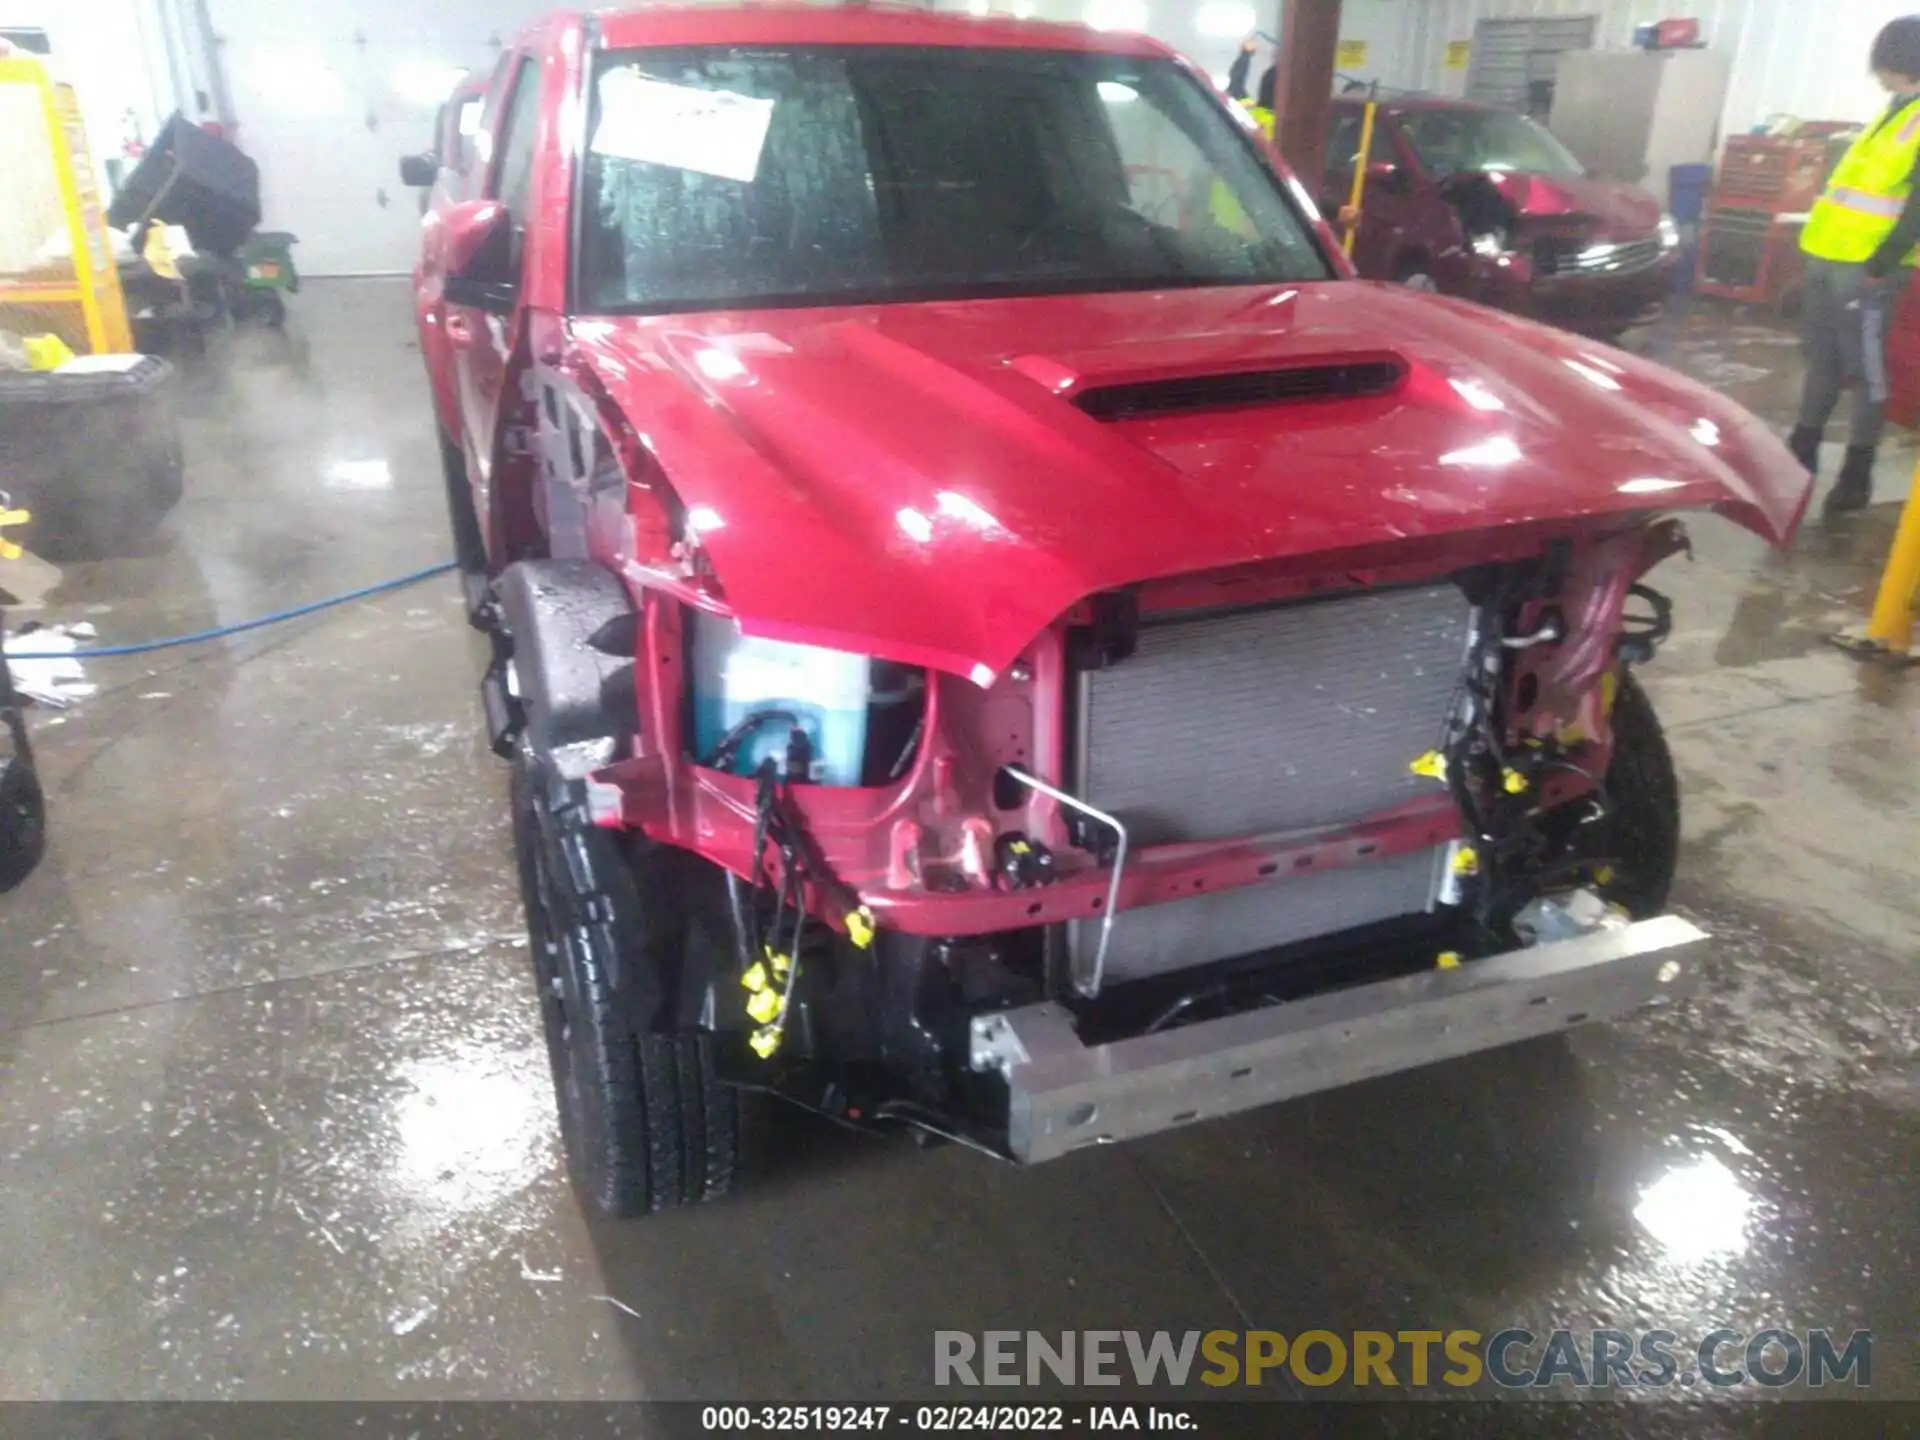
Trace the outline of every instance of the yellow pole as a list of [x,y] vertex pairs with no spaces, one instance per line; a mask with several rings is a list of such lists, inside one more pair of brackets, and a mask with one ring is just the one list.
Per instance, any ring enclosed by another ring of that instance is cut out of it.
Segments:
[[1911,646],[1916,593],[1920,591],[1920,469],[1918,467],[1897,528],[1865,638],[1869,645],[1889,655],[1906,656]]
[[1347,226],[1342,246],[1346,254],[1351,259],[1355,245],[1375,125],[1377,103],[1370,99],[1364,108],[1360,141],[1355,161],[1353,181],[1346,213]]

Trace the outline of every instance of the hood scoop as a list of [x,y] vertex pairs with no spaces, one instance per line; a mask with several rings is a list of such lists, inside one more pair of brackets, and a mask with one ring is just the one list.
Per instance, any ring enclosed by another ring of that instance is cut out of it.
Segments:
[[1070,399],[1085,413],[1100,421],[1117,421],[1204,410],[1361,398],[1385,394],[1399,388],[1407,369],[1398,359],[1372,358],[1330,363],[1093,385],[1074,393]]

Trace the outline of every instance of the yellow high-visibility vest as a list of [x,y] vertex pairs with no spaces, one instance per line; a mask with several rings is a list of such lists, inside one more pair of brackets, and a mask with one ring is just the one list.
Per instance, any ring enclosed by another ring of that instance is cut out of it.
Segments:
[[1275,124],[1275,112],[1268,108],[1260,106],[1249,100],[1241,100],[1236,102],[1255,122],[1268,138],[1272,138]]
[[[1861,263],[1870,258],[1894,228],[1912,190],[1915,165],[1920,158],[1920,98],[1859,135],[1835,169],[1802,232],[1801,249],[1812,257],[1847,263]],[[1920,262],[1920,246],[1903,259],[1908,266]]]

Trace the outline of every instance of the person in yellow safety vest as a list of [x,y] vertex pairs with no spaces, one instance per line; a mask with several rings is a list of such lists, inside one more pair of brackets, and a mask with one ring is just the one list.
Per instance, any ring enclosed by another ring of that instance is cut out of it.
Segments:
[[1270,139],[1273,134],[1275,121],[1274,108],[1277,62],[1270,63],[1259,79],[1257,89],[1250,99],[1247,87],[1247,76],[1259,43],[1253,36],[1244,40],[1229,72],[1227,90],[1228,98],[1238,104]]
[[1886,111],[1858,136],[1834,170],[1801,235],[1805,277],[1802,295],[1803,337],[1807,368],[1799,420],[1787,443],[1795,456],[1815,474],[1825,428],[1849,379],[1860,380],[1842,469],[1825,506],[1829,513],[1857,510],[1868,504],[1887,394],[1886,325],[1899,282],[1920,257],[1920,193],[1913,182],[1920,159],[1920,14],[1893,20],[1881,30],[1872,47],[1870,64],[1877,81],[1894,96]]

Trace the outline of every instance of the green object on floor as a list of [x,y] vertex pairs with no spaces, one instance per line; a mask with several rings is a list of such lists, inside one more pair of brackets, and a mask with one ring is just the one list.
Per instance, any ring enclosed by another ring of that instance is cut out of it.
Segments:
[[287,232],[255,232],[238,248],[237,257],[244,268],[244,283],[246,288],[256,290],[283,290],[293,293],[299,291],[299,279],[291,251],[298,238]]

